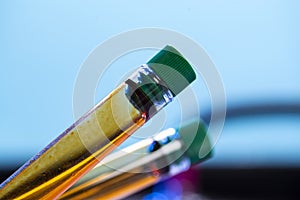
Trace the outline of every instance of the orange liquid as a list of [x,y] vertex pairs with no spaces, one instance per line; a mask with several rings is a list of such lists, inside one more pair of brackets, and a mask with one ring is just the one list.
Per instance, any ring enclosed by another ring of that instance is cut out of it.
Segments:
[[109,95],[82,118],[67,130],[65,134],[59,137],[51,147],[47,149],[38,157],[33,160],[24,168],[0,190],[0,199],[53,199],[57,198],[81,177],[90,170],[109,153],[117,147],[141,126],[146,122],[146,114],[139,111],[130,103],[125,94],[125,84],[122,84]]
[[115,199],[120,199],[128,196],[136,192],[141,190],[141,188],[146,188],[154,184],[159,181],[159,176],[155,176],[152,172],[144,173],[134,173],[126,172],[119,175],[100,184],[95,185],[85,189],[81,192],[79,187],[78,192],[70,193],[66,192],[59,200],[71,200],[94,199],[101,199],[105,200],[110,199],[110,200]]

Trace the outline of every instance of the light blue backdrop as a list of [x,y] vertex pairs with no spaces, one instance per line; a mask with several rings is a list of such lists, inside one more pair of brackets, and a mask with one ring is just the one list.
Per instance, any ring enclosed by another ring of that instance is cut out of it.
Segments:
[[[0,89],[1,93],[0,106],[0,167],[5,167],[12,163],[22,163],[40,150],[73,122],[72,103],[72,94],[75,80],[80,66],[93,48],[111,36],[127,30],[144,27],[160,27],[174,30],[189,36],[200,44],[208,53],[215,63],[224,81],[228,102],[267,100],[294,100],[300,98],[299,76],[300,72],[300,24],[299,1],[278,1],[274,0],[264,1],[189,1],[112,1],[108,2],[92,1],[29,1],[0,1]],[[258,160],[253,157],[253,152],[258,155],[263,151],[262,159],[281,162],[280,158],[285,157],[299,165],[300,141],[300,125],[297,118],[288,119],[286,124],[283,119],[275,119],[267,126],[262,126],[253,135],[253,121],[230,123],[226,125],[212,164],[230,159],[234,162],[242,163],[245,155],[250,155],[249,159]],[[140,57],[130,56],[119,64],[132,67],[147,61],[153,52],[144,51]],[[117,80],[111,83],[107,82],[98,87],[96,99],[100,99],[108,91],[112,89]],[[284,146],[275,146],[279,142],[273,136],[282,132],[284,128],[287,133]],[[259,146],[250,150],[249,143]],[[208,103],[204,100],[200,105],[204,106]],[[284,124],[281,128],[277,128],[280,123]],[[264,140],[259,136],[264,135]]]

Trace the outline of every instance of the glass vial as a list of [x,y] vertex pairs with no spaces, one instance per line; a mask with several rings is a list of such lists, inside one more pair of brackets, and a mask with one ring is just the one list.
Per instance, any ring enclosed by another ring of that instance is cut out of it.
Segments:
[[156,55],[146,64],[141,66],[132,76],[119,86],[100,102],[40,152],[26,163],[10,177],[0,185],[0,199],[53,199],[57,198],[81,177],[90,170],[109,153],[118,146],[166,105],[171,102],[173,98],[193,81],[196,77],[192,68],[189,64],[173,47],[167,46]]

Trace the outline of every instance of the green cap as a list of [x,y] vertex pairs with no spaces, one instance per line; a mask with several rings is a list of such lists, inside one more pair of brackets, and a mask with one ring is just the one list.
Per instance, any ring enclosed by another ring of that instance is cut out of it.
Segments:
[[192,82],[196,79],[196,75],[192,67],[184,57],[173,47],[168,45],[154,56],[147,64],[164,82],[169,89],[170,89],[174,96],[178,94],[186,87]]
[[178,130],[180,137],[184,144],[186,149],[185,150],[186,155],[189,157],[192,165],[196,164],[212,156],[212,147],[210,142],[207,136],[206,126],[205,125],[202,121],[198,120],[188,123],[183,126]]

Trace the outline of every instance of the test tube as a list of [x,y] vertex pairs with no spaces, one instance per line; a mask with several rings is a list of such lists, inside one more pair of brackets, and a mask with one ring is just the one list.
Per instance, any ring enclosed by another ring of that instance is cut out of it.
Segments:
[[[83,177],[59,198],[62,200],[71,200],[92,199],[96,200],[103,199],[122,199],[127,197],[160,181],[164,180],[184,171],[204,160],[209,158],[212,154],[211,148],[211,144],[207,139],[205,126],[200,120],[196,120],[184,125],[179,129],[170,128],[163,131],[151,138],[146,139],[136,143],[117,152],[111,154],[99,163],[96,167]],[[207,153],[199,156],[200,148]]]
[[118,146],[166,105],[172,101],[174,97],[192,82],[196,77],[195,73],[190,65],[177,50],[170,46],[166,46],[147,63],[138,68],[136,72],[101,101],[93,108],[67,129],[46,147],[40,152],[27,162],[10,177],[0,185],[0,199],[53,199],[57,198],[80,178],[90,170],[109,153]]

